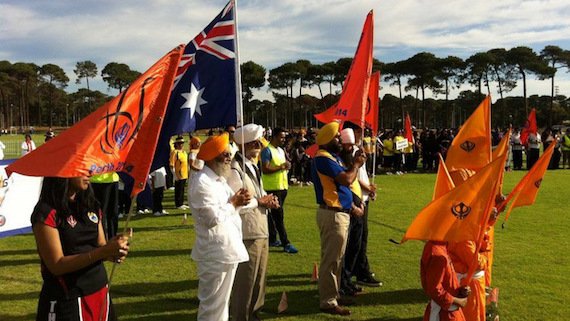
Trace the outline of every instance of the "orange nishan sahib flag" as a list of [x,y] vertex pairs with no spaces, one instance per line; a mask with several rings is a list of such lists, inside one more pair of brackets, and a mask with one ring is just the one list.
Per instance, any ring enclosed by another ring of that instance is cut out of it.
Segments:
[[504,169],[504,158],[499,158],[486,166],[459,186],[433,201],[420,211],[409,227],[404,236],[402,242],[410,239],[458,242],[469,240],[478,241],[481,236],[481,230],[485,228],[493,203],[490,199],[494,200],[498,184],[496,179]]
[[511,211],[516,207],[526,206],[534,204],[545,173],[547,169],[555,147],[556,143],[551,143],[551,144],[539,159],[515,187],[509,195],[505,202],[508,202],[511,198],[513,201],[506,212],[505,217],[505,221],[509,218]]
[[492,158],[491,153],[491,126],[490,117],[491,97],[487,96],[462,126],[459,132],[452,142],[448,150],[446,158],[447,170],[452,171],[462,169],[468,169],[476,171],[482,168],[490,162]]
[[359,124],[360,127],[364,127],[365,117],[365,109],[367,104],[372,67],[373,37],[373,12],[370,11],[365,21],[359,43],[352,63],[344,83],[340,99],[337,103],[322,113],[314,115],[316,119],[324,123],[328,123],[334,120],[349,121]]
[[455,185],[446,167],[445,162],[442,157],[440,153],[438,153],[439,161],[438,169],[434,188],[434,192],[432,198],[434,200],[444,195],[453,189]]
[[135,179],[133,194],[142,181],[144,187],[152,159],[174,78],[184,47],[179,46],[164,56],[119,95],[93,112],[85,118],[50,141],[10,165],[6,170],[29,176],[79,177],[110,172],[125,172]]

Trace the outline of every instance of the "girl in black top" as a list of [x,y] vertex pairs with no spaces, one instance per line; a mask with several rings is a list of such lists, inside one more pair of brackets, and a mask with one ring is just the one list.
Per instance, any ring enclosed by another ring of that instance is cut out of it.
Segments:
[[46,177],[43,182],[40,198],[31,217],[32,226],[40,259],[43,284],[38,305],[37,320],[46,320],[100,321],[115,320],[112,305],[108,296],[106,272],[102,262],[106,259],[120,263],[125,259],[129,249],[127,236],[119,235],[108,241],[105,240],[101,219],[101,211],[89,183],[89,177],[66,178]]

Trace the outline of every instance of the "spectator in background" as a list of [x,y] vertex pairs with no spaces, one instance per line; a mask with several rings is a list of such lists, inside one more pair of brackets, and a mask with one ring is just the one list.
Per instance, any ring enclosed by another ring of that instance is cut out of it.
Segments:
[[22,152],[22,156],[24,156],[37,148],[30,134],[26,134],[25,136],[25,140],[21,145]]
[[45,139],[44,142],[46,142],[50,140],[55,137],[55,133],[53,131],[49,130],[48,130],[45,135]]
[[169,213],[163,209],[163,205],[162,203],[164,195],[164,191],[166,186],[166,171],[164,167],[161,167],[150,173],[153,204],[153,210],[154,216],[161,216]]
[[91,176],[90,181],[94,192],[95,198],[99,201],[103,215],[103,224],[108,240],[117,234],[118,229],[119,207],[118,203],[119,199],[118,189],[119,175],[114,172],[107,173]]
[[561,138],[562,159],[563,164],[562,165],[562,169],[566,168],[567,164],[569,169],[570,167],[570,129],[569,127],[566,131],[565,136],[564,134]]
[[175,190],[175,195],[174,199],[175,203],[175,207],[178,209],[185,210],[189,208],[188,206],[184,204],[186,188],[186,184],[188,177],[188,155],[184,148],[184,139],[182,136],[178,136],[175,140],[174,145],[174,149],[171,153],[170,158],[170,169],[173,174]]
[[394,151],[393,132],[390,131],[385,133],[385,136],[383,142],[383,165],[384,169],[388,175],[393,174],[391,173],[392,169],[394,156]]
[[524,146],[522,144],[521,140],[520,129],[519,128],[515,128],[513,134],[512,133],[510,144],[512,149],[513,161],[513,169],[516,170],[521,170],[522,168],[523,154],[523,150]]
[[[263,184],[266,191],[278,197],[280,208],[271,209],[268,216],[269,236],[269,240],[270,246],[278,247],[283,246],[284,252],[294,254],[299,252],[289,241],[284,223],[284,214],[283,207],[288,191],[288,172],[291,167],[291,163],[287,160],[286,153],[284,149],[287,133],[284,129],[279,128],[275,128],[269,145],[261,152],[262,174]],[[279,234],[279,240],[277,240],[277,234]]]
[[538,159],[540,154],[541,139],[541,135],[538,133],[530,133],[528,136],[527,162],[527,170],[530,170],[534,164]]

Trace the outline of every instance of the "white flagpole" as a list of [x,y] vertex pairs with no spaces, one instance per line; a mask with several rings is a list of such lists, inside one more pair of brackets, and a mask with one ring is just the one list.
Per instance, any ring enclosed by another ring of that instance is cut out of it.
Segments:
[[[236,86],[236,110],[239,114],[237,118],[238,122],[237,127],[244,126],[242,93],[241,70],[240,71],[239,53],[238,24],[237,0],[229,0],[233,2],[234,24],[235,32],[234,40],[235,60],[236,80],[235,78]],[[241,134],[242,168],[245,172],[245,158],[244,151],[245,153],[244,133],[242,129]],[[245,189],[245,181],[243,181],[243,186]]]

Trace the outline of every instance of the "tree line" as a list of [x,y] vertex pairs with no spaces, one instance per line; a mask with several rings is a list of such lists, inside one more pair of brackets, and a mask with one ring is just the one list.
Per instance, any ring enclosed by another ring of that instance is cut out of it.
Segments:
[[[539,53],[535,53],[531,48],[522,46],[509,49],[498,48],[476,53],[464,60],[454,56],[440,58],[429,52],[421,52],[407,59],[386,64],[374,58],[372,70],[381,72],[383,84],[397,88],[398,96],[384,94],[380,103],[380,127],[400,128],[405,112],[409,113],[416,125],[424,127],[456,127],[464,121],[492,87],[497,89],[500,97],[494,105],[493,122],[495,126],[517,125],[523,123],[531,107],[537,108],[537,117],[540,125],[551,125],[570,119],[570,99],[556,93],[555,77],[559,69],[570,70],[570,51],[549,44]],[[255,122],[272,127],[280,126],[288,128],[317,126],[312,114],[321,112],[332,105],[338,99],[340,88],[351,65],[352,58],[341,58],[336,61],[314,64],[304,59],[285,63],[268,71],[262,66],[252,61],[245,62],[241,66],[244,105],[246,122]],[[90,80],[98,76],[98,67],[94,62],[87,60],[77,62],[74,70],[76,83],[85,85],[73,93],[65,92],[70,80],[61,67],[54,64],[37,65],[33,63],[0,61],[0,128],[12,127],[25,128],[31,126],[70,126],[110,99],[108,95],[90,88]],[[141,74],[123,63],[110,62],[101,71],[101,76],[108,86],[121,92]],[[527,81],[530,77],[550,82],[551,92],[547,95],[527,95]],[[275,101],[254,99],[253,90],[263,88],[267,85]],[[454,99],[449,98],[450,91],[468,84],[474,90],[464,90]],[[506,97],[522,80],[523,97]],[[318,98],[307,93],[310,88],[318,89]],[[432,93],[432,97],[425,97],[428,90]]]

